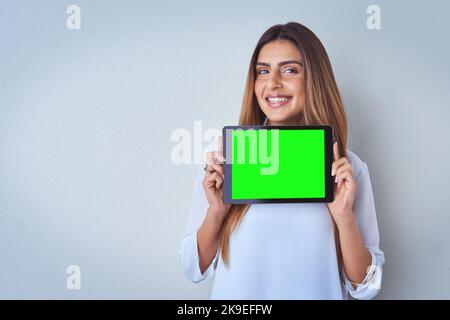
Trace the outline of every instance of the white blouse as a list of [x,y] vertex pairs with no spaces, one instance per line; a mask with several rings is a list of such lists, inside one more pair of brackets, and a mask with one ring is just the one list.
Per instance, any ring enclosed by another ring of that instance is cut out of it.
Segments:
[[367,165],[355,154],[347,149],[347,157],[352,166],[357,185],[354,206],[354,211],[362,238],[372,257],[372,264],[363,282],[354,288],[343,272],[343,282],[339,276],[334,233],[332,218],[325,203],[292,203],[252,204],[238,227],[231,235],[229,249],[229,267],[225,266],[218,249],[215,258],[204,273],[200,273],[197,243],[197,232],[205,217],[208,205],[202,184],[205,172],[200,167],[196,179],[186,232],[179,245],[178,255],[185,277],[196,283],[209,278],[215,273],[211,299],[348,299],[348,294],[357,299],[371,299],[377,295],[381,287],[382,269],[384,254],[379,248],[379,234],[371,182]]

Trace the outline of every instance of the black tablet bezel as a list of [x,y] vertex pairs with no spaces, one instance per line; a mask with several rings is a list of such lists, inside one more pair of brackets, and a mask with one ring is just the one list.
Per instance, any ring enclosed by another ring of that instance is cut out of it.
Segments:
[[261,129],[300,130],[305,130],[320,129],[324,130],[325,146],[325,197],[321,198],[279,198],[257,199],[231,199],[231,180],[232,164],[225,161],[224,166],[224,174],[225,178],[223,188],[223,201],[227,204],[245,204],[268,203],[311,203],[334,202],[334,191],[333,193],[334,178],[331,174],[331,168],[333,160],[333,130],[332,126],[328,125],[293,126],[267,126],[259,125],[257,126],[224,126],[222,130],[223,144],[223,153],[224,159],[227,159],[227,140],[226,131],[232,129],[242,129],[246,130],[251,129]]

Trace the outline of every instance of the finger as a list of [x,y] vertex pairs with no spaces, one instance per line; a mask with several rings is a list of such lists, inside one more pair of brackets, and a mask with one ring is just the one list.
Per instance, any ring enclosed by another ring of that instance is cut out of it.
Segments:
[[353,178],[352,173],[348,170],[347,170],[343,172],[338,176],[337,177],[337,184],[338,188],[344,182],[353,183]]
[[337,142],[336,141],[333,145],[334,160],[336,161],[337,160],[340,158],[339,155],[339,147]]
[[333,162],[332,167],[332,175],[333,177],[336,173],[339,167],[340,167],[349,161],[348,160],[348,159],[344,157],[338,160]]
[[205,172],[206,170],[206,174],[204,175],[208,176],[215,172],[216,171],[212,168],[212,164],[207,164],[206,167]]
[[223,181],[223,179],[219,176],[221,175],[217,175],[215,179],[216,183],[215,184],[216,189],[220,190],[220,186],[222,185]]
[[212,173],[209,168],[209,167],[208,163],[204,169],[205,172],[204,179],[208,178],[211,174]]
[[224,170],[223,165],[219,164],[210,164],[209,166],[208,164],[208,169],[210,168],[215,171],[219,173],[222,178],[224,178]]
[[215,181],[213,176],[215,172],[211,173],[207,172],[206,173],[202,183],[205,189],[206,188],[210,188],[214,183],[214,181]]
[[207,176],[206,174],[204,181],[205,179],[205,182],[210,184],[214,182],[217,176],[221,176],[220,175],[219,173],[215,171],[210,171],[212,172],[207,173]]
[[220,159],[221,161],[223,159],[223,155],[222,151],[209,151],[211,152],[206,152],[205,155],[204,160],[205,158],[205,162],[210,163],[220,163]]
[[338,183],[338,185],[341,179],[342,181],[342,176],[346,174],[348,172],[349,172],[351,176],[352,174],[352,170],[347,168],[343,170],[339,170],[341,171],[337,173],[335,179],[335,183]]
[[218,136],[216,142],[216,149],[214,150],[221,151],[222,153],[223,149],[223,138],[222,136]]
[[351,172],[352,172],[352,165],[348,162],[342,165],[338,168],[337,167],[336,173],[336,177],[343,172],[343,171],[348,170]]
[[215,163],[217,164],[224,163],[223,159],[224,161],[223,155],[221,151],[214,151],[210,152],[207,152],[205,160],[207,164],[211,163],[211,164]]
[[223,183],[223,179],[222,178],[218,172],[214,171],[205,178],[204,182],[205,186],[209,188],[213,187],[220,188],[221,184]]
[[225,161],[223,160],[225,160],[223,156],[223,152],[221,151],[215,151],[214,154],[215,160],[216,158],[217,163],[223,164]]

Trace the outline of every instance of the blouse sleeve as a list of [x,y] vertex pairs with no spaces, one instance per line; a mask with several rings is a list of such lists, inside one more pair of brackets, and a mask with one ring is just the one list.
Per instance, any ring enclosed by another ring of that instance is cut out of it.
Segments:
[[353,298],[358,299],[366,300],[374,298],[379,292],[381,288],[382,272],[382,267],[385,260],[384,254],[379,247],[379,234],[375,207],[372,186],[367,164],[361,161],[361,169],[356,180],[357,184],[357,188],[355,196],[354,211],[362,238],[365,245],[371,255],[371,265],[368,270],[365,278],[362,283],[356,285],[355,289],[343,271],[344,279],[344,284],[348,292]]
[[187,227],[178,248],[178,256],[184,275],[190,280],[195,283],[197,283],[208,278],[213,274],[218,262],[219,253],[219,249],[218,249],[214,258],[202,275],[199,264],[199,259],[197,243],[197,232],[205,217],[208,206],[206,196],[202,187],[202,182],[205,172],[201,166],[198,171],[194,186],[191,205],[188,217]]

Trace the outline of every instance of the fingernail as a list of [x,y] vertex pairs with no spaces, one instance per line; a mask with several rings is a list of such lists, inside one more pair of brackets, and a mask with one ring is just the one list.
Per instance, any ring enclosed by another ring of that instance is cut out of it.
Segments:
[[335,183],[337,183],[337,177],[335,177]]

